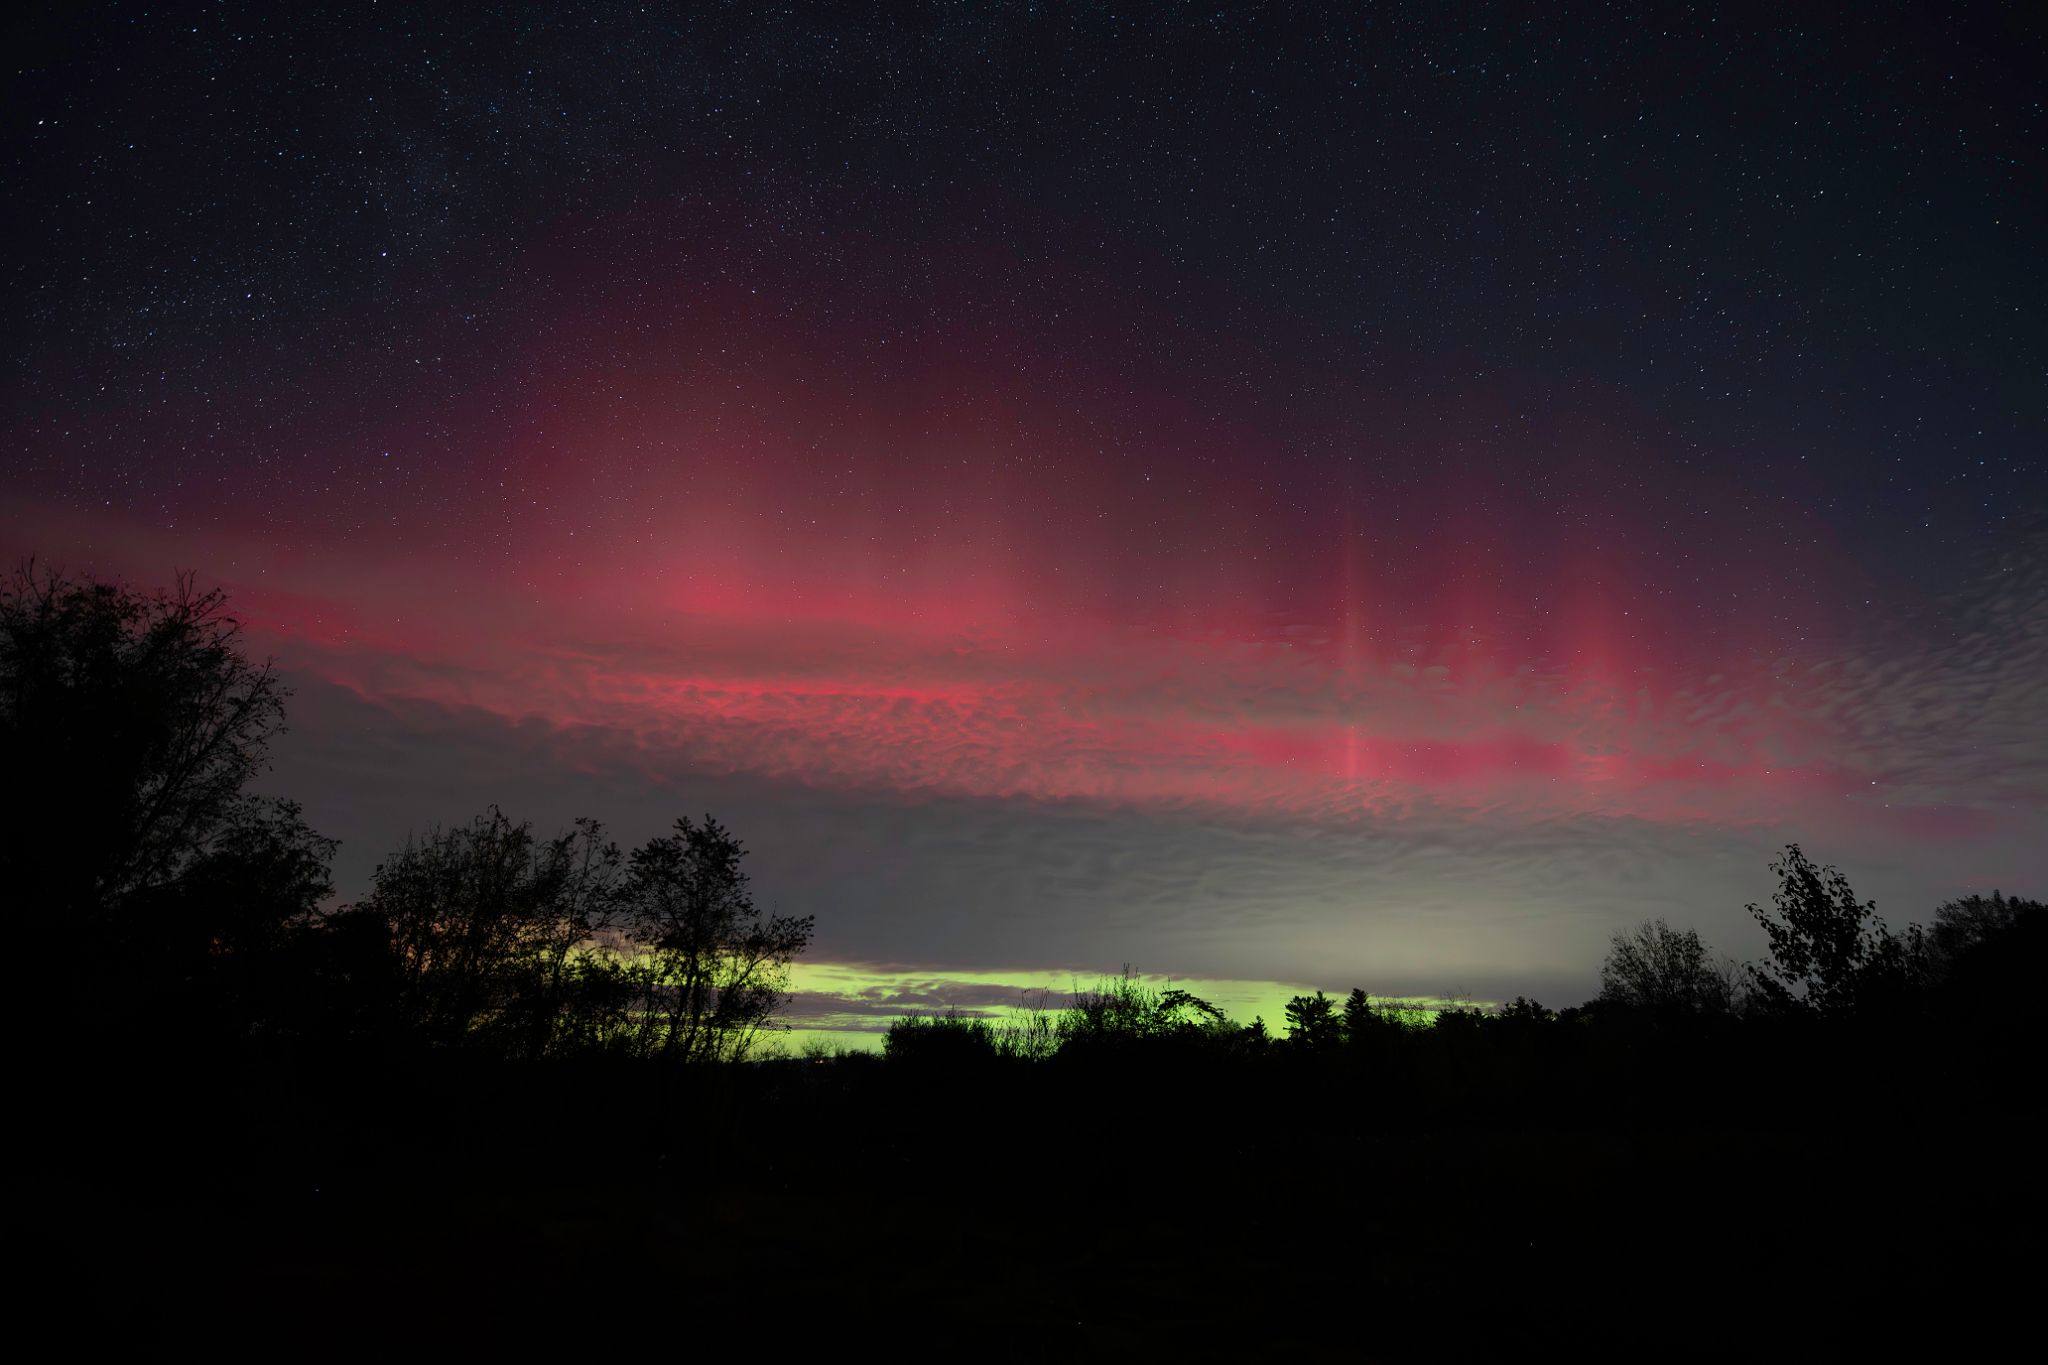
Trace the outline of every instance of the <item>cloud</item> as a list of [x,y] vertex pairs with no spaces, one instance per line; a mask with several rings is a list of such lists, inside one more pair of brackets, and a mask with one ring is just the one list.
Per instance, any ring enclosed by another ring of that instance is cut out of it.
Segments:
[[391,560],[351,586],[327,566],[247,597],[254,640],[278,651],[299,690],[273,782],[345,843],[339,882],[352,895],[409,827],[462,819],[491,802],[548,826],[591,813],[637,843],[681,813],[713,810],[750,840],[764,902],[820,916],[820,955],[925,965],[941,981],[970,966],[1094,973],[1129,962],[1146,969],[1411,994],[1584,996],[1612,931],[1653,914],[1696,925],[1716,946],[1743,956],[1760,950],[1742,902],[1767,897],[1771,849],[1796,837],[1899,919],[1960,890],[2048,883],[2038,829],[2044,801],[2044,590],[2038,556],[2015,555],[1929,621],[1888,622],[1815,648],[1688,669],[1670,665],[1584,669],[1410,630],[1398,641],[1351,640],[1295,623],[1227,633],[1069,624],[925,622],[900,613],[789,618],[528,602],[457,579],[429,601],[402,594],[406,565]]
[[1853,820],[1928,839],[1976,834],[2044,802],[2040,742],[2027,719],[2041,697],[2039,621],[2022,616],[2020,633],[1966,639],[1956,656],[1909,667],[1896,654],[1759,660],[1703,676],[1595,675],[1472,654],[1425,666],[1389,657],[1363,664],[1293,640],[1216,640],[1074,628],[1050,646],[901,629],[668,618],[656,643],[584,618],[585,639],[410,652],[281,636],[293,667],[369,698],[481,710],[515,724],[538,724],[655,769],[740,774],[807,786],[893,795],[1064,802],[1337,822],[1421,818],[1446,812],[1529,821],[1594,815],[1678,824],[1758,825],[1793,819],[1824,829]]
[[[313,822],[345,840],[338,880],[352,894],[408,827],[462,818],[492,801],[547,828],[595,814],[629,845],[658,832],[677,815],[712,810],[745,836],[762,905],[819,916],[818,959],[886,963],[928,985],[903,988],[921,1005],[986,1008],[991,998],[950,985],[1000,967],[1054,988],[1132,963],[1142,970],[1410,995],[1537,996],[1557,1003],[1588,995],[1609,935],[1651,914],[1698,926],[1717,948],[1749,956],[1762,948],[1741,904],[1767,897],[1770,851],[1789,838],[1803,838],[1892,914],[1919,914],[1955,889],[1956,851],[1926,852],[1879,834],[1818,844],[1797,824],[1750,827],[1678,825],[1603,815],[1530,819],[1423,806],[1401,819],[1323,823],[1231,812],[833,789],[751,775],[653,767],[632,739],[407,700],[371,702],[344,690],[309,683],[297,700],[298,727],[280,749],[276,788],[305,794]],[[2006,866],[2008,888],[2047,870],[2035,845],[2015,835],[1966,844],[1968,860]]]

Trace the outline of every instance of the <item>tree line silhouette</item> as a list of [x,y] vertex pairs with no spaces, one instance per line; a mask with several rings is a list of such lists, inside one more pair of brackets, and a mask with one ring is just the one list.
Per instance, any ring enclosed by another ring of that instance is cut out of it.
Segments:
[[[285,719],[286,689],[272,665],[247,659],[223,594],[185,579],[157,594],[19,567],[0,599],[0,741],[22,801],[0,848],[0,877],[52,927],[88,949],[96,966],[72,1012],[108,1030],[379,1039],[531,1059],[589,1052],[696,1063],[750,1058],[788,998],[789,965],[809,944],[815,918],[760,913],[749,890],[744,844],[715,818],[683,819],[627,854],[591,819],[551,838],[493,808],[466,824],[419,832],[375,870],[368,896],[336,909],[327,868],[336,845],[309,828],[297,803],[248,794]],[[1712,954],[1695,933],[1654,919],[1614,936],[1596,999],[1558,1012],[1521,998],[1493,1012],[1382,1010],[1359,990],[1340,1002],[1319,992],[1290,1000],[1278,1038],[1259,1019],[1242,1025],[1185,990],[1151,990],[1127,972],[1065,1005],[1004,1018],[903,1018],[888,1030],[884,1055],[896,1059],[1109,1057],[1144,1049],[1226,1055],[1372,1049],[1419,1028],[1562,1026],[1701,1030],[1741,1023],[2014,1022],[2045,932],[2040,902],[1992,893],[1938,906],[1930,926],[1895,934],[1842,876],[1792,844],[1771,867],[1779,884],[1771,905],[1747,907],[1769,940],[1766,960],[1743,966]]]
[[1188,1053],[1219,1057],[1259,1056],[1283,1050],[1297,1055],[1374,1054],[1422,1032],[1517,1031],[1539,1026],[1709,1037],[1743,1025],[1762,1031],[1821,1027],[1971,1031],[1982,1048],[2027,1028],[2035,1013],[2027,994],[2047,944],[2043,903],[1993,892],[1954,899],[1937,907],[1931,925],[1893,934],[1870,902],[1859,902],[1838,870],[1816,866],[1795,843],[1770,865],[1780,882],[1771,908],[1747,907],[1766,932],[1772,951],[1765,962],[1744,964],[1713,954],[1692,929],[1676,929],[1659,917],[1615,934],[1601,969],[1601,991],[1586,1003],[1556,1011],[1521,996],[1496,1008],[1419,1009],[1405,1000],[1375,1000],[1358,987],[1340,1000],[1320,991],[1287,1000],[1282,1035],[1271,1035],[1262,1017],[1243,1025],[1187,990],[1153,987],[1126,969],[1054,1010],[1041,1000],[1003,1016],[949,1013],[905,1016],[886,1035],[884,1056],[911,1062],[1041,1061],[1056,1057]]
[[186,580],[156,595],[39,572],[25,565],[0,596],[0,742],[16,789],[28,792],[0,845],[0,877],[48,926],[85,951],[92,962],[66,1012],[85,1051],[146,1032],[184,1048],[284,1038],[458,1046],[531,1059],[587,1050],[684,1063],[745,1058],[786,997],[788,965],[810,941],[812,918],[761,914],[752,901],[741,840],[713,818],[677,820],[672,829],[625,854],[593,820],[549,839],[494,808],[467,824],[419,833],[376,869],[370,894],[349,906],[330,907],[332,842],[308,827],[299,804],[248,793],[283,722],[286,690],[271,664],[248,661],[223,596]]
[[[1436,1321],[1571,1324],[1584,1341],[1634,1343],[1613,1313],[1567,1304],[1588,1266],[1646,1296],[1669,1274],[1736,1296],[1751,1275],[1806,1276],[1815,1304],[1871,1302],[1850,1247],[1886,1245],[1951,1297],[1969,1291],[1956,1268],[1901,1249],[2004,1237],[1971,1208],[2039,1194],[2032,1168],[1998,1146],[2039,1085],[2043,906],[1999,893],[1952,900],[1900,933],[1795,844],[1775,862],[1772,902],[1750,906],[1769,948],[1753,965],[1716,956],[1694,931],[1652,919],[1614,936],[1594,999],[1559,1010],[1528,1000],[1423,1014],[1355,991],[1292,998],[1276,1031],[1130,973],[1000,1014],[905,1017],[888,1028],[880,1055],[764,1050],[815,922],[755,905],[740,839],[712,817],[682,819],[628,852],[592,820],[550,837],[498,810],[416,834],[376,867],[367,895],[335,906],[327,840],[292,802],[251,794],[288,696],[274,668],[248,658],[224,597],[185,578],[154,594],[27,566],[0,591],[0,757],[18,799],[0,830],[0,888],[56,944],[16,977],[39,1027],[27,1052],[52,1168],[103,1202],[64,1246],[84,1268],[123,1201],[217,1198],[233,1237],[135,1289],[128,1325],[184,1322],[224,1273],[260,1290],[242,1311],[280,1329],[310,1320],[460,1321],[476,1345],[477,1316],[423,1287],[454,1281],[522,1324],[529,1293],[687,1298],[702,1321],[739,1303],[780,1312],[766,1288],[733,1280],[734,1246],[771,1257],[811,1215],[796,1201],[831,1190],[904,1239],[935,1218],[972,1221],[983,1201],[1150,1201],[1156,1226],[1140,1250],[1117,1219],[1070,1232],[1063,1258],[1020,1260],[998,1294],[960,1270],[875,1266],[846,1281],[804,1279],[825,1321],[882,1323],[882,1305],[914,1299],[970,1340],[1021,1312],[1061,1341],[1080,1323],[1128,1320],[1142,1337],[1204,1343],[1287,1312],[1301,1341],[1347,1343],[1351,1297],[1374,1295],[1384,1341],[1425,1345]],[[1312,1238],[1334,1220],[1419,1245],[1413,1257],[1352,1250],[1240,1264],[1178,1211],[1193,1192],[1246,1243]],[[1930,1128],[1968,1130],[1973,1159],[1912,1188],[1859,1135]],[[1743,1208],[1759,1194],[1807,1205],[1805,1252],[1672,1209],[1710,1199]],[[590,1206],[564,1173],[614,1151],[639,1192],[624,1208]],[[385,1281],[393,1243],[475,1223],[474,1241]],[[462,1188],[499,1223],[430,1211],[420,1172]],[[556,1251],[535,1250],[533,1204],[578,1233]],[[1484,1250],[1432,1224],[1479,1229]],[[503,1225],[527,1261],[492,1243]]]

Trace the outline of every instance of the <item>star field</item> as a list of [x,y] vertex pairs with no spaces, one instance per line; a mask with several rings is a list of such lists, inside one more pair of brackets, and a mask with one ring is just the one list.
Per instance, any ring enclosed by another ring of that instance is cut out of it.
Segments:
[[[21,552],[155,581],[184,566],[226,583],[327,723],[471,756],[459,800],[553,799],[573,771],[600,805],[742,783],[766,838],[858,851],[916,801],[966,822],[905,922],[820,907],[842,955],[905,960],[955,905],[944,860],[985,837],[992,881],[1016,861],[993,812],[1090,812],[1089,846],[1180,847],[1145,821],[1275,822],[1392,841],[1386,867],[1465,847],[1498,889],[1558,878],[1586,903],[1628,903],[1590,830],[1711,866],[1789,830],[1871,841],[1899,887],[1948,885],[1896,841],[1971,842],[1963,877],[2040,870],[2021,837],[2043,806],[2041,539],[2048,497],[2048,313],[2043,312],[2044,36],[2022,6],[1448,9],[1439,6],[993,7],[497,6],[449,16],[405,6],[107,5],[32,22],[10,53],[4,538]],[[358,857],[401,834],[391,776],[315,747],[290,760]],[[1373,912],[1308,871],[1287,941],[1338,953]],[[1076,918],[1158,882],[1137,854],[1060,892]],[[1166,967],[1236,971],[1223,931],[1157,928]],[[1045,963],[1125,951],[1073,926],[1034,949]],[[1454,916],[1393,951],[1422,988]],[[1439,904],[1443,881],[1376,882],[1373,904]],[[1259,970],[1301,972],[1307,949],[1276,948]],[[954,959],[999,963],[963,929]]]

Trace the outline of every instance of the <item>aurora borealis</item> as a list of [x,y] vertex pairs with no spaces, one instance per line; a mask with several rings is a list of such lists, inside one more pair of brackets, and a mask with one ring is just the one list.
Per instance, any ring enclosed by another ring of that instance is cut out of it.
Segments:
[[12,232],[0,538],[11,552],[154,584],[185,568],[223,585],[298,690],[272,782],[338,838],[344,895],[411,829],[496,804],[547,827],[590,813],[636,841],[681,811],[712,810],[748,840],[763,901],[818,916],[818,969],[1004,986],[1117,970],[1419,995],[1583,997],[1613,930],[1658,913],[1743,956],[1770,849],[1798,838],[1901,922],[1949,895],[2048,883],[2047,344],[2039,263],[2043,114],[2025,79],[2039,36],[1919,10],[1857,20],[1415,14],[1396,7],[1063,15],[1027,8],[560,16],[545,7],[472,18],[225,6],[147,12],[110,5],[31,36],[10,103],[9,176],[27,210]]

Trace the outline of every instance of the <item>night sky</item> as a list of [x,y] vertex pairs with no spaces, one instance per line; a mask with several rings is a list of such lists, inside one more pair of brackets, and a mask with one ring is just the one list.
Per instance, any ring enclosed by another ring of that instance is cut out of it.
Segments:
[[184,568],[223,586],[297,690],[269,783],[336,837],[344,898],[408,831],[498,804],[547,828],[590,813],[636,844],[682,812],[714,811],[748,840],[763,902],[819,918],[815,961],[898,969],[838,1013],[982,995],[1109,969],[1413,995],[1584,997],[1613,930],[1661,914],[1741,957],[1762,949],[1742,903],[1768,898],[1770,851],[1796,838],[1900,924],[1953,894],[2048,885],[2048,317],[2042,271],[2048,45],[2024,6],[1777,5],[1739,11],[1494,6],[1056,7],[501,7],[448,19],[412,5],[80,7],[9,39],[2,549],[154,586]]

